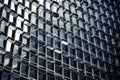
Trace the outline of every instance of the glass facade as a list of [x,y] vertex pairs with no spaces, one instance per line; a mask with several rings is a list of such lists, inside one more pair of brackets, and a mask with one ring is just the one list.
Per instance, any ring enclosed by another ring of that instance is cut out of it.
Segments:
[[0,80],[120,80],[120,15],[119,11],[120,7],[120,0],[0,0]]

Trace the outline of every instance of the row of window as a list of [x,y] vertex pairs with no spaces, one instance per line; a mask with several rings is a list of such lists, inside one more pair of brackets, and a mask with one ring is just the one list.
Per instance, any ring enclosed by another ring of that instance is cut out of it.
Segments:
[[[28,77],[28,74],[30,78],[37,79],[37,67],[33,67],[35,66],[31,64],[29,66],[29,63],[23,60],[23,61],[16,57],[15,58],[10,56],[11,55],[5,54],[5,55],[1,53],[0,56],[0,64],[3,64],[5,68],[13,70],[15,72],[19,73],[20,70],[20,74],[26,77]],[[69,68],[69,66],[62,65],[59,61],[54,62],[50,60],[47,60],[41,57],[39,57],[39,66],[44,67],[42,68],[46,68],[47,71],[51,71],[51,72],[55,71],[56,74],[61,74],[62,76],[62,74],[66,77],[70,78],[71,75],[71,79],[74,80],[78,80],[78,77],[77,77],[73,77],[72,72],[73,74],[73,70]],[[91,76],[95,75],[93,76],[100,76],[100,74],[102,74],[101,70],[100,70],[95,67],[93,67],[89,64],[85,64],[79,61],[80,62],[76,62],[73,58],[69,59],[73,61],[70,61],[71,62],[71,66],[76,67],[78,66],[78,69],[83,70],[85,69],[86,73],[84,74],[88,75],[89,73],[89,77],[91,74]],[[111,73],[116,73],[116,75],[118,71],[119,73],[119,69],[117,67],[113,66],[110,64],[106,63],[106,69],[109,71],[114,71]],[[104,67],[103,62],[102,63],[100,59],[99,61],[99,65],[103,68]],[[32,61],[34,61],[32,62],[36,61],[34,57],[32,55],[31,60]],[[69,60],[65,60],[68,59],[64,57],[64,61],[66,62]],[[76,70],[75,72],[74,70],[74,74],[76,74],[76,76],[77,76]],[[92,61],[95,63],[98,63],[94,61]],[[46,74],[45,72],[44,74]],[[65,71],[62,71],[63,70]]]

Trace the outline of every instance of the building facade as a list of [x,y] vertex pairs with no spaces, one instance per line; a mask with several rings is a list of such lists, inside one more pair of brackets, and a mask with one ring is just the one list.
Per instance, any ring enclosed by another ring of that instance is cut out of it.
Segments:
[[120,0],[0,0],[0,80],[120,80],[120,14]]

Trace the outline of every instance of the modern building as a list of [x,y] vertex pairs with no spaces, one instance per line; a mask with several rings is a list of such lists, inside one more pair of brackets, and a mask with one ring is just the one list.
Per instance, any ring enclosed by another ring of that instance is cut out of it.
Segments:
[[120,0],[0,0],[0,80],[120,80]]

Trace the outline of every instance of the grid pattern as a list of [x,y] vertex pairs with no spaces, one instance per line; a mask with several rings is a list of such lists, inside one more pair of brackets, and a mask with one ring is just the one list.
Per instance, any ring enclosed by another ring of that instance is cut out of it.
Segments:
[[0,58],[0,76],[1,80],[119,80],[120,70],[119,64],[120,44],[120,19],[119,12],[120,4],[119,6],[120,1],[118,0],[114,1],[110,0],[0,0]]

